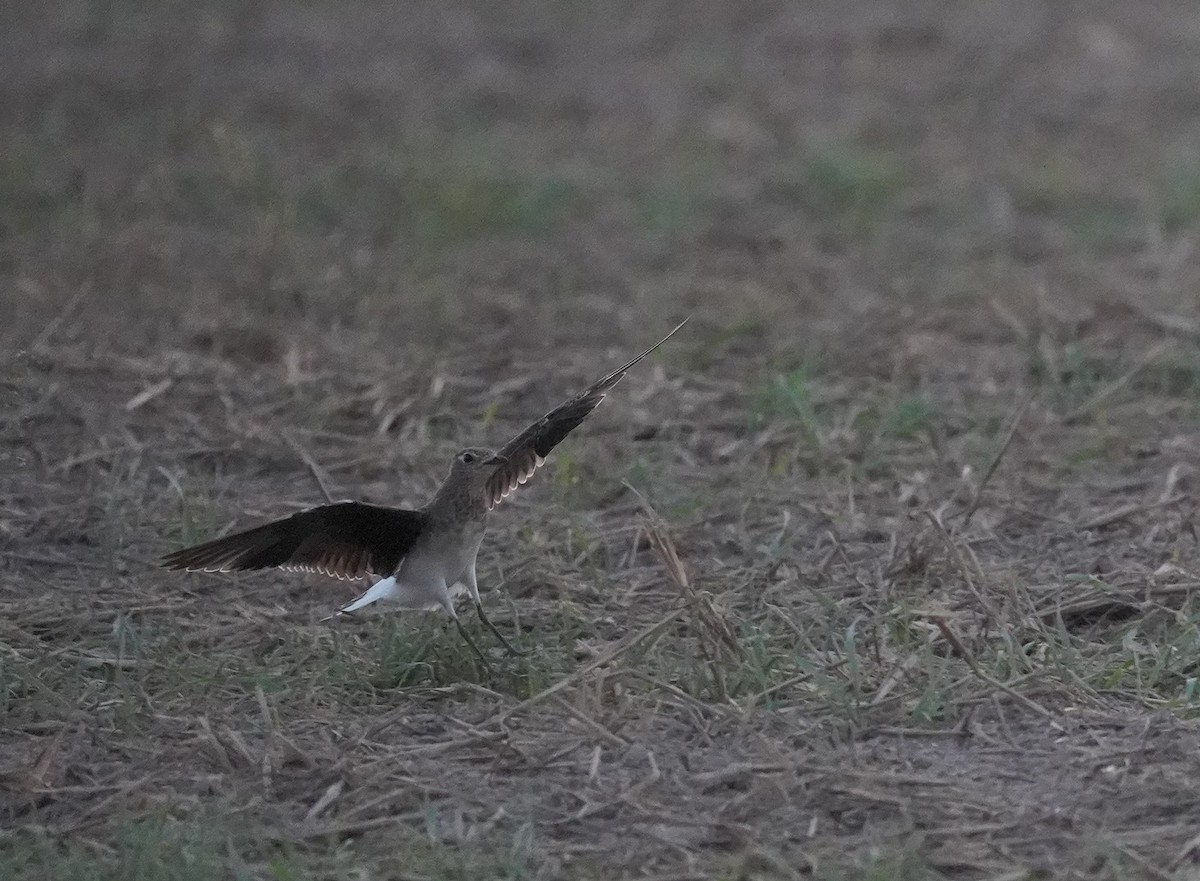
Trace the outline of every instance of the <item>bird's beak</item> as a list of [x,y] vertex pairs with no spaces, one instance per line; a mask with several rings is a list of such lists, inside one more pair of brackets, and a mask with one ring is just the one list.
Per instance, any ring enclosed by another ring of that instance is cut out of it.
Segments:
[[498,454],[497,453],[483,463],[486,465],[494,465],[505,464],[508,462],[508,458]]

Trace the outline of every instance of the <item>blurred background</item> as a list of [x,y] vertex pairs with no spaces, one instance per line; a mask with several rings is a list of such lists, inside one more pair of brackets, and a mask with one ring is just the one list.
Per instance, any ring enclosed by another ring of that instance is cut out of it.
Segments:
[[309,353],[390,346],[394,358],[423,348],[519,345],[532,349],[591,336],[612,343],[696,312],[704,353],[845,360],[841,366],[888,372],[907,359],[962,360],[950,339],[1036,334],[1047,321],[1066,334],[1114,332],[1192,312],[1199,262],[1192,246],[1200,217],[1200,12],[1189,2],[1102,3],[1002,2],[403,3],[131,3],[115,1],[7,4],[0,46],[0,292],[8,312],[0,337],[7,349],[23,346],[76,296],[87,322],[63,322],[57,340],[128,352],[173,348],[238,352],[248,360],[275,361],[294,343]]

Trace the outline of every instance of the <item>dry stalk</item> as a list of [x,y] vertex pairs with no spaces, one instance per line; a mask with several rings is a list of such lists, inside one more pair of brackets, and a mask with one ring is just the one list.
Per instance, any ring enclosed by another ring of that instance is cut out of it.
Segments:
[[1077,421],[1086,416],[1131,382],[1136,375],[1152,363],[1173,346],[1173,340],[1161,340],[1147,350],[1126,373],[1101,389],[1085,402],[1061,417],[1064,423],[1069,424]]
[[953,540],[936,514],[932,511],[926,510],[924,514],[945,546],[951,558],[955,563],[968,589],[991,618],[998,626],[1002,624],[1002,619],[999,612],[981,591],[972,574],[961,551]]
[[308,451],[299,442],[290,431],[284,429],[280,433],[284,441],[301,460],[309,471],[326,502],[332,504],[335,500],[329,488],[328,477],[320,466]]
[[979,506],[985,489],[993,476],[1012,442],[1022,419],[1035,398],[1031,394],[1017,409],[1011,421],[1007,432],[1000,446],[981,479],[963,516],[963,529],[967,527]]
[[30,343],[29,347],[33,352],[38,352],[46,348],[51,339],[61,326],[71,314],[87,296],[91,290],[91,282],[83,285],[65,302],[63,306]]
[[493,724],[502,725],[517,714],[539,704],[585,677],[591,672],[612,662],[641,643],[657,635],[678,618],[684,607],[680,605],[651,625],[623,640],[603,653],[583,667],[540,692],[501,713],[492,720]]
[[648,540],[664,564],[671,579],[683,595],[690,601],[699,633],[716,651],[709,654],[726,654],[733,659],[741,661],[744,657],[744,651],[725,619],[715,609],[708,594],[696,591],[692,586],[678,554],[676,547],[664,524],[658,519],[648,521],[645,527]]
[[1054,716],[1051,712],[1030,698],[1006,684],[999,681],[982,670],[973,656],[941,616],[930,618],[958,656],[967,664],[976,677],[990,686],[1003,692],[1045,718],[1053,720]]

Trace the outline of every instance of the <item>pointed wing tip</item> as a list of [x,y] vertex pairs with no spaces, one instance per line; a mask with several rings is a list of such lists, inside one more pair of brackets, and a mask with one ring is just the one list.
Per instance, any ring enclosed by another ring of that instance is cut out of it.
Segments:
[[158,566],[164,569],[172,571],[186,571],[186,563],[181,560],[179,556],[179,552],[173,552],[162,556],[156,561]]
[[690,321],[692,316],[688,315],[681,321],[667,334],[660,340],[646,351],[642,356],[647,355],[659,348],[672,337]]
[[157,565],[165,570],[195,573],[221,573],[237,571],[241,568],[227,560],[223,561],[196,554],[205,546],[190,546],[161,556],[157,561]]
[[632,367],[657,350],[690,321],[691,317],[689,314],[664,337],[620,368],[593,384],[588,391],[593,393],[600,392],[601,396],[617,384]]
[[189,563],[186,559],[173,559],[174,555],[167,555],[158,560],[158,566],[165,570],[172,571],[195,573],[198,572],[221,572],[230,571],[220,567],[216,568],[206,567],[202,565]]
[[681,321],[651,349],[651,351],[664,343],[672,337],[691,320],[692,316],[688,315]]
[[648,349],[637,359],[629,365],[630,367],[639,360],[652,352],[656,350],[672,337],[690,321],[692,316],[688,315],[681,321],[667,334],[658,342]]

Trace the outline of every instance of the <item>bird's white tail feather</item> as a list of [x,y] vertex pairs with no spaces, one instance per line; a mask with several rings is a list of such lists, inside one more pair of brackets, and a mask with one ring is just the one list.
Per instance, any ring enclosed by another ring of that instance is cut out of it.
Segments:
[[397,597],[399,593],[395,576],[391,576],[376,583],[358,598],[351,603],[341,608],[338,613],[352,612],[383,599],[392,599]]

